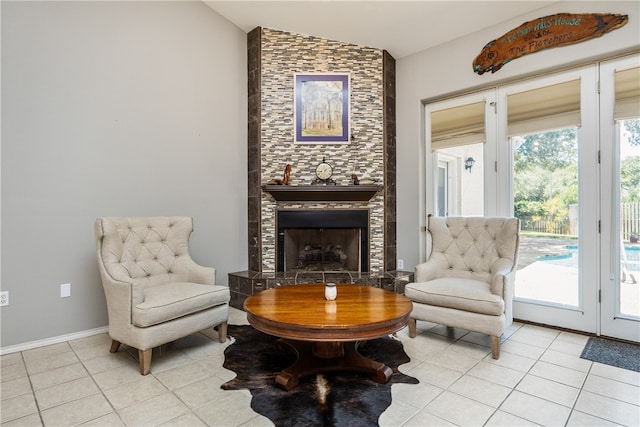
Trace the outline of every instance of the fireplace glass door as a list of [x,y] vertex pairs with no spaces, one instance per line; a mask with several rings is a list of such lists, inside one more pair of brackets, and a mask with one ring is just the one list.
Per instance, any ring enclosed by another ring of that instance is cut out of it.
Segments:
[[284,263],[286,272],[298,271],[303,272],[320,271],[327,272],[350,271],[360,271],[360,252],[361,230],[357,228],[342,228],[338,229],[322,228],[312,229],[287,229],[284,236],[285,246],[285,256]]
[[278,272],[369,272],[369,213],[367,209],[292,209],[277,211],[277,255],[276,264]]

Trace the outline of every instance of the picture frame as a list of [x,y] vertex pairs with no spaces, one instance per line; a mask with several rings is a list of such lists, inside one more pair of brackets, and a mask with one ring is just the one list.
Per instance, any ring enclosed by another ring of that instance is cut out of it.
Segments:
[[302,73],[295,74],[294,91],[294,105],[295,143],[310,144],[320,144],[324,143],[341,144],[349,144],[350,125],[349,121],[350,105],[350,75],[346,73]]

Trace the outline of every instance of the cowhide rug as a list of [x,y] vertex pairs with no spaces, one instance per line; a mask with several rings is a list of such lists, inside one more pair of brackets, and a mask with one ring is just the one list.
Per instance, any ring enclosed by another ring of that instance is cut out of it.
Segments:
[[359,348],[360,354],[384,363],[392,369],[393,373],[387,384],[379,384],[356,372],[331,372],[303,377],[296,388],[286,392],[275,384],[275,375],[296,361],[292,351],[283,349],[275,343],[278,338],[260,332],[249,326],[228,325],[228,335],[236,341],[225,349],[224,367],[235,372],[238,376],[220,387],[227,390],[249,389],[252,395],[251,407],[256,412],[268,418],[278,426],[369,426],[378,425],[378,418],[391,403],[391,385],[395,383],[417,384],[419,380],[398,372],[398,366],[411,360],[406,354],[400,341],[389,337],[369,341]]

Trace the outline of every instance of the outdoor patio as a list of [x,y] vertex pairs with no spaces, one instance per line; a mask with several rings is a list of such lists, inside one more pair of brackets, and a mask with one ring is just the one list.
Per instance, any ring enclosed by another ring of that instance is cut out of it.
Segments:
[[[576,266],[559,265],[550,261],[541,261],[539,257],[544,256],[569,254],[568,246],[577,246],[577,239],[529,237],[521,237],[515,295],[518,298],[541,300],[562,305],[579,306],[578,270]],[[640,274],[638,264],[628,264],[624,280],[620,285],[621,299],[621,313],[640,316]]]

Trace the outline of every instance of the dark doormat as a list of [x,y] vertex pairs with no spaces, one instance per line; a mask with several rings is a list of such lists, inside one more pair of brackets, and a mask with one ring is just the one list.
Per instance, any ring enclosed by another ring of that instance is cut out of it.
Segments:
[[597,337],[590,337],[584,348],[580,357],[584,359],[625,369],[640,372],[640,345],[638,345]]
[[388,384],[378,384],[364,375],[350,372],[331,372],[303,377],[294,389],[286,392],[275,384],[275,375],[295,361],[292,351],[282,349],[276,344],[277,338],[260,332],[249,326],[228,325],[228,335],[236,341],[226,349],[224,367],[235,372],[238,376],[220,387],[227,390],[249,389],[252,395],[251,408],[258,413],[270,419],[277,426],[378,426],[378,419],[391,403],[391,385],[395,383],[417,384],[419,380],[398,372],[398,366],[410,361],[400,341],[387,337],[369,341],[358,349],[362,355],[386,364],[393,372]]

